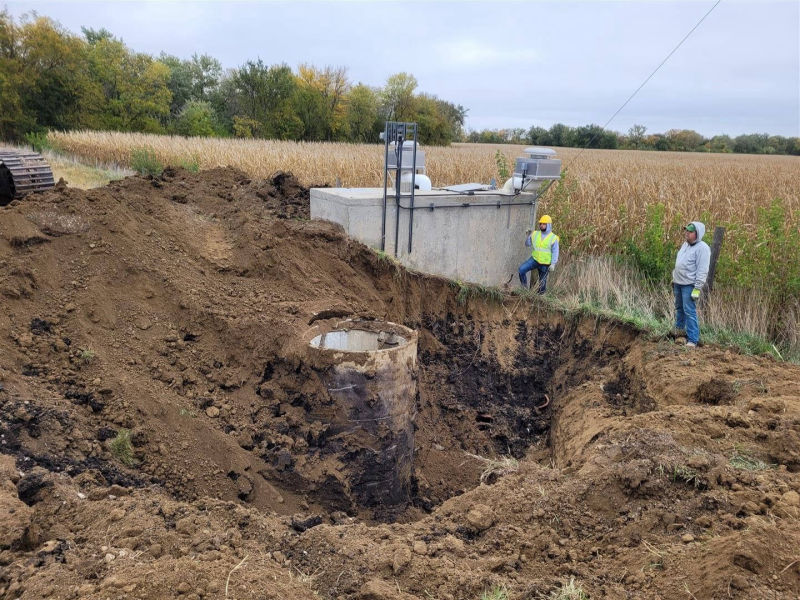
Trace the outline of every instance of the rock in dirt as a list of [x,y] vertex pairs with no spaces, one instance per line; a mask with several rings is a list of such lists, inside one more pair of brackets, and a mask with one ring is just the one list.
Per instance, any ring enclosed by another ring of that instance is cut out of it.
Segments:
[[394,575],[397,575],[403,571],[410,563],[412,559],[412,552],[408,547],[404,546],[397,549],[394,553],[392,566]]
[[379,579],[373,579],[366,582],[361,588],[356,596],[357,600],[412,600],[413,596],[401,592],[396,585]]
[[788,491],[781,496],[781,502],[789,506],[800,507],[800,494],[795,491]]
[[291,526],[294,530],[302,533],[303,532],[322,523],[322,517],[319,515],[315,515],[305,518],[293,516],[291,522]]
[[475,504],[466,516],[467,521],[474,531],[480,532],[490,528],[495,522],[495,515],[493,510],[489,507],[483,504]]

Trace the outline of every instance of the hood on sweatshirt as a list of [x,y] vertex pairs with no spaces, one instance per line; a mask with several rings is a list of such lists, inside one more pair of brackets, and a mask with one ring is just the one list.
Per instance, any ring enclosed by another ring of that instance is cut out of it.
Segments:
[[695,226],[696,231],[697,235],[696,242],[702,241],[705,234],[706,229],[705,225],[701,222],[697,221],[692,221],[691,224]]

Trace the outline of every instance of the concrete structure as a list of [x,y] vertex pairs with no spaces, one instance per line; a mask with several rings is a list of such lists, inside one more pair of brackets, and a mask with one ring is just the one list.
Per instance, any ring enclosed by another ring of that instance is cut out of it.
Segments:
[[[533,194],[512,194],[477,192],[473,195],[438,190],[416,192],[411,249],[409,253],[409,223],[412,210],[400,208],[397,249],[395,243],[396,203],[391,188],[387,201],[385,251],[409,268],[454,279],[492,286],[502,285],[517,273],[518,266],[531,255],[525,244],[525,231],[532,227],[535,215]],[[383,188],[313,188],[310,195],[311,217],[339,223],[348,235],[376,249],[380,249],[383,200]],[[408,208],[411,199],[403,197],[400,205]]]

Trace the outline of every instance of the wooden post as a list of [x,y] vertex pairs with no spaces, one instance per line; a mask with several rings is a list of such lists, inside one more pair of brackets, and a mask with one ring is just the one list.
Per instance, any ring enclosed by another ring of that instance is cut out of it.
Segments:
[[717,261],[720,253],[724,237],[725,231],[725,227],[715,227],[712,243],[710,261],[709,271],[706,284],[706,287],[709,292],[713,290],[713,283],[715,275]]
[[711,252],[709,270],[703,293],[701,297],[700,304],[701,308],[705,310],[708,306],[708,295],[713,289],[713,283],[715,275],[717,261],[720,253],[725,232],[725,227],[715,227],[711,248]]

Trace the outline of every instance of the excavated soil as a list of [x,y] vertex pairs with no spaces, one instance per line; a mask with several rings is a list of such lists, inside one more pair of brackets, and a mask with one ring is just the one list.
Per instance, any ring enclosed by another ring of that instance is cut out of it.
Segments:
[[[495,586],[505,586],[511,599],[545,598],[573,577],[590,598],[798,598],[800,590],[800,367],[708,346],[690,352],[667,341],[651,341],[625,325],[593,318],[565,318],[511,294],[500,304],[473,299],[462,305],[448,281],[406,271],[349,238],[334,224],[309,221],[308,194],[289,173],[257,182],[231,167],[195,174],[169,169],[161,179],[130,178],[97,190],[58,189],[0,208],[0,513],[0,598],[88,598],[451,600],[476,599]],[[409,502],[391,505],[361,502],[347,473],[365,449],[335,437],[318,416],[331,397],[318,368],[308,357],[307,333],[312,326],[342,318],[392,321],[419,333],[414,452]]]

